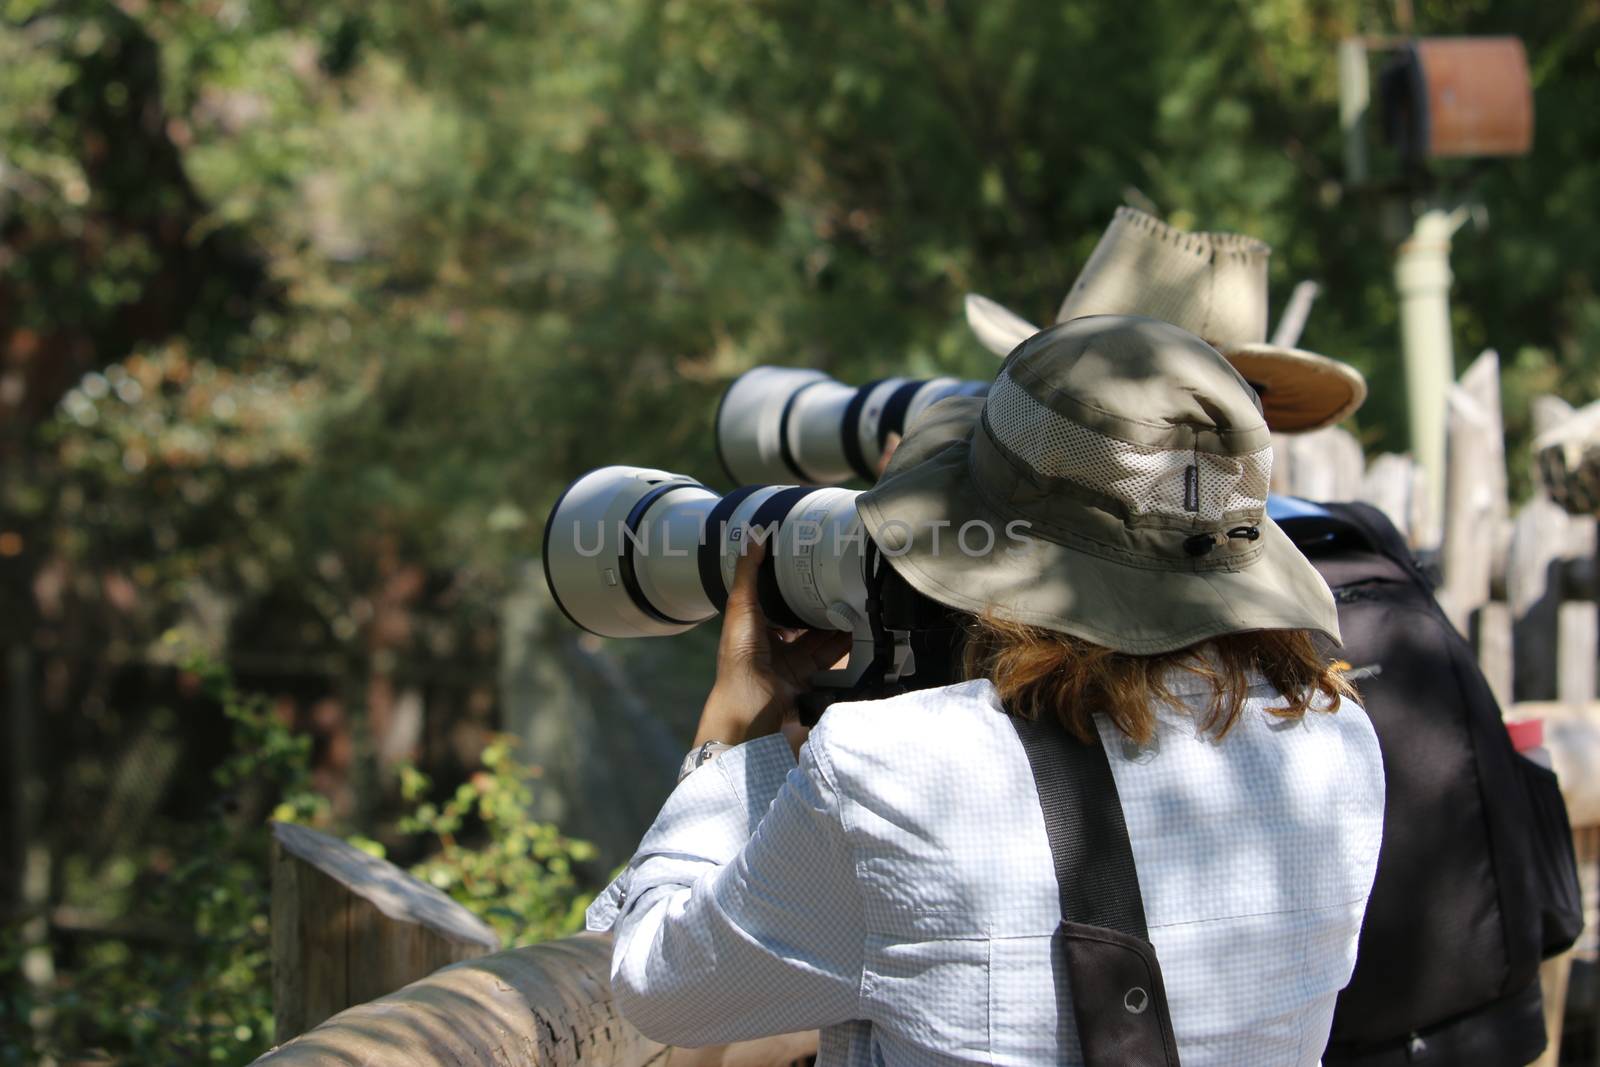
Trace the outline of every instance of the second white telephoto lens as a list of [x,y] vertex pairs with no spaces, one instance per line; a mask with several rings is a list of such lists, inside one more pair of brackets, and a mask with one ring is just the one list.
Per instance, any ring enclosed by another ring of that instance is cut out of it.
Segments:
[[717,450],[726,471],[735,483],[782,482],[833,486],[857,478],[870,483],[875,480],[890,435],[900,433],[917,414],[939,400],[956,395],[984,395],[989,383],[951,378],[920,379],[890,378],[856,387],[840,383],[821,371],[765,366],[744,373],[730,385],[718,406],[715,429]]

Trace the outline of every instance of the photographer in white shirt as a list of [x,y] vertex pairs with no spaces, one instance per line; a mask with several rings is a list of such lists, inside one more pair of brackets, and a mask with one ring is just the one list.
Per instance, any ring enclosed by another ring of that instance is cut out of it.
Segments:
[[[1384,780],[1375,735],[1325,650],[1338,628],[1328,588],[1263,512],[1271,465],[1267,431],[1251,389],[1217,352],[1186,331],[1149,319],[1096,315],[1042,331],[1011,354],[987,398],[951,398],[932,407],[910,427],[883,479],[858,504],[865,527],[899,575],[922,594],[970,616],[963,683],[829,708],[807,740],[792,713],[808,674],[839,656],[839,634],[774,635],[755,599],[755,554],[740,561],[727,609],[717,675],[695,742],[733,745],[682,780],[625,872],[590,909],[590,928],[616,931],[612,986],[624,1016],[648,1036],[675,1045],[701,1045],[820,1028],[819,1065],[1080,1064],[1071,1000],[1052,941],[1062,909],[1034,776],[1008,715],[1057,715],[1070,732],[1103,743],[1121,803],[1183,1064],[1316,1064],[1338,991],[1348,980],[1381,837]],[[1022,552],[1007,537],[955,539],[948,532],[976,522],[998,532],[1021,520],[1028,532]]]

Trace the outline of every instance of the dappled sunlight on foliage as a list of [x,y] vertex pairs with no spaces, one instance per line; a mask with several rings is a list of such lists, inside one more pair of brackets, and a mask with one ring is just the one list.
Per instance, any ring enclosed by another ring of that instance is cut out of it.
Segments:
[[[428,800],[432,782],[413,767],[402,768],[402,794],[416,807],[399,822],[399,831],[439,842],[439,851],[410,869],[415,876],[444,891],[488,921],[508,947],[550,939],[578,930],[592,894],[580,892],[574,864],[596,859],[593,847],[564,837],[553,826],[526,818],[537,773],[511,758],[511,743],[502,737],[485,748],[482,757],[484,766],[440,805]],[[474,821],[481,827],[482,846],[474,848],[462,845],[463,832]]]
[[[1388,0],[911,3],[844,0],[434,0],[363,6],[276,0],[0,0],[0,603],[0,691],[29,714],[36,751],[0,764],[26,800],[0,833],[0,901],[34,925],[0,957],[0,1004],[51,1048],[106,1047],[135,1062],[168,1034],[189,1042],[162,1062],[234,1062],[266,1041],[264,820],[274,810],[369,839],[520,942],[570,931],[601,860],[567,832],[616,848],[660,799],[644,763],[688,740],[716,636],[706,631],[623,649],[572,634],[535,587],[542,521],[560,489],[583,470],[618,462],[682,471],[725,490],[709,427],[726,382],[761,362],[818,367],[852,383],[894,374],[989,377],[997,366],[961,321],[961,295],[973,289],[1047,322],[1118,204],[1131,203],[1187,228],[1244,230],[1271,242],[1274,310],[1302,278],[1322,284],[1302,344],[1362,368],[1372,396],[1350,425],[1370,451],[1405,447],[1391,213],[1341,174],[1335,46],[1346,35],[1400,33]],[[1528,158],[1439,166],[1435,194],[1486,206],[1487,224],[1456,236],[1452,311],[1458,360],[1499,347],[1514,468],[1535,393],[1599,397],[1600,8],[1582,1],[1414,0],[1416,33],[1519,35],[1534,74],[1537,134]],[[572,782],[632,760],[603,820]],[[527,607],[518,647],[506,647],[508,602]],[[598,728],[596,707],[639,736]],[[530,804],[562,829],[519,816]]]
[[[329,803],[310,789],[310,738],[290,732],[262,696],[241,692],[227,671],[210,660],[186,658],[187,667],[232,726],[231,750],[211,775],[221,797],[207,818],[169,827],[166,841],[94,869],[81,866],[74,873],[66,914],[112,922],[73,969],[42,989],[28,984],[0,1007],[0,1064],[31,1064],[35,1057],[92,1051],[138,1063],[237,1064],[252,1058],[271,1044],[269,828],[255,812],[270,811],[270,818],[334,829]],[[536,773],[510,757],[510,743],[502,738],[484,749],[483,768],[441,805],[430,801],[431,782],[410,766],[401,771],[406,809],[389,839],[397,850],[427,850],[410,872],[483,916],[509,947],[575,932],[590,899],[574,866],[594,859],[594,849],[526,816]],[[9,972],[23,967],[28,952],[14,928],[0,927],[0,960]],[[385,847],[358,835],[354,843],[382,856]]]

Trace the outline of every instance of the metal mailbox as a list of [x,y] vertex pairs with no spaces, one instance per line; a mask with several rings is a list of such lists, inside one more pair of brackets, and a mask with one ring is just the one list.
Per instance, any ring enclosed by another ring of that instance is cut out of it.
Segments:
[[1420,38],[1403,46],[1384,71],[1379,90],[1386,134],[1403,156],[1415,163],[1430,159],[1524,155],[1530,150],[1533,136],[1533,103],[1531,82],[1524,45],[1515,37]]

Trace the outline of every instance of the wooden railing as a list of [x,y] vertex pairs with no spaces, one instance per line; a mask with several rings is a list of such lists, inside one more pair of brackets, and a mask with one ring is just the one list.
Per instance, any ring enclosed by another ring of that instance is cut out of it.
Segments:
[[600,1064],[625,1067],[784,1067],[816,1051],[815,1032],[697,1050],[668,1049],[644,1037],[617,1014],[609,990],[610,936],[582,934],[549,943],[497,952],[496,935],[462,906],[388,862],[371,856],[336,838],[298,825],[275,825],[272,913],[275,1014],[281,1045],[255,1061],[263,1067],[467,1067],[571,1067]]

